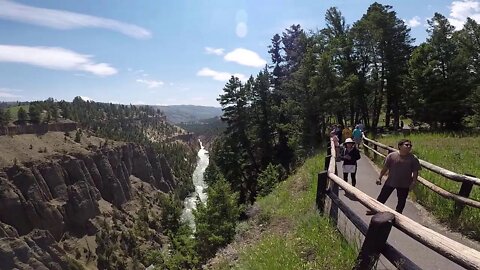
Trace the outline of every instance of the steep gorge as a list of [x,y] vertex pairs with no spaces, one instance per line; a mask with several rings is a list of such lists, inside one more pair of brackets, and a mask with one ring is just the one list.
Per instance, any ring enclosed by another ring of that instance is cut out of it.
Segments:
[[65,269],[69,262],[66,253],[59,243],[71,235],[79,237],[96,234],[99,229],[99,222],[94,219],[102,213],[101,203],[106,201],[117,209],[117,213],[123,213],[125,219],[129,216],[123,208],[133,195],[133,179],[140,179],[146,186],[163,193],[170,193],[179,185],[165,157],[156,153],[152,148],[130,143],[114,148],[103,148],[91,154],[66,155],[48,163],[33,163],[13,166],[0,173],[0,269]]

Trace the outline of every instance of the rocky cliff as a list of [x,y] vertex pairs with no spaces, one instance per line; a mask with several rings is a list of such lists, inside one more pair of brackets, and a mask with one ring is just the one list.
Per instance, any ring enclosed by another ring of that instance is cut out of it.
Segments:
[[63,269],[66,261],[61,257],[64,252],[54,244],[64,237],[65,233],[73,233],[77,235],[95,234],[90,220],[100,214],[99,200],[103,199],[119,209],[132,198],[132,185],[130,176],[134,176],[144,182],[165,193],[171,192],[177,187],[177,182],[165,157],[148,148],[135,144],[126,144],[113,149],[105,148],[88,155],[64,156],[46,163],[15,165],[0,172],[0,269],[24,268],[24,265],[36,265],[35,269]]

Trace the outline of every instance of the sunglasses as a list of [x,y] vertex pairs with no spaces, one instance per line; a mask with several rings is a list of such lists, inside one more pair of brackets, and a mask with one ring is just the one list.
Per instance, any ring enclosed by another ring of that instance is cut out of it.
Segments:
[[410,144],[406,143],[408,144],[402,144],[407,147],[412,147],[414,145]]

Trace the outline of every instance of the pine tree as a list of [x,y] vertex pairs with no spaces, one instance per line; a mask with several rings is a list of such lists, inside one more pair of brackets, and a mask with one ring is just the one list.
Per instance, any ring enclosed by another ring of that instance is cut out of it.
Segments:
[[21,124],[25,124],[27,120],[28,116],[27,117],[27,113],[23,107],[20,107],[17,114],[18,122]]
[[235,234],[235,229],[240,212],[237,203],[238,198],[237,194],[233,193],[228,183],[223,179],[219,179],[207,189],[208,200],[205,205],[201,202],[197,204],[197,208],[194,212],[196,227],[195,237],[197,245],[196,250],[204,262],[208,259],[214,256],[218,249],[227,245],[233,238]]

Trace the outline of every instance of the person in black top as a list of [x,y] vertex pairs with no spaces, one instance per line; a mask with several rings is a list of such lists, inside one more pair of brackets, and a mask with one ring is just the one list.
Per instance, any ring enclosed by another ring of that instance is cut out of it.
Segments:
[[348,182],[348,174],[350,173],[352,181],[352,185],[355,186],[356,184],[356,180],[357,162],[360,158],[360,154],[359,150],[355,147],[355,143],[351,138],[347,138],[344,143],[344,146],[342,151],[340,157],[343,162],[342,171],[343,169],[343,176],[344,180]]

